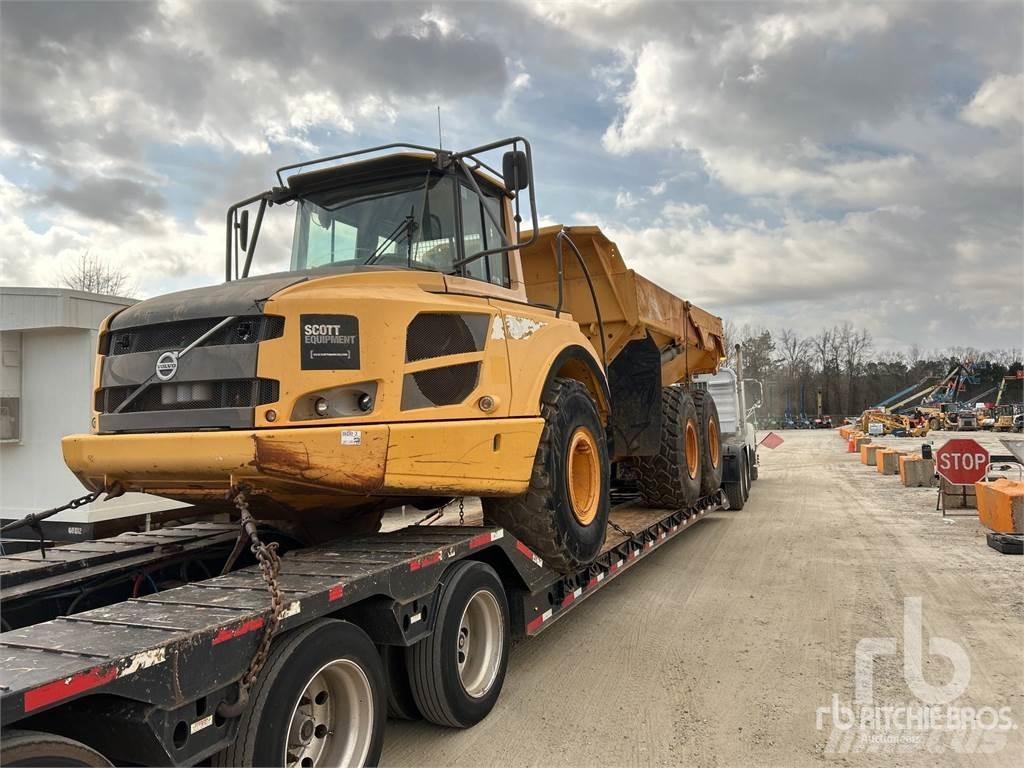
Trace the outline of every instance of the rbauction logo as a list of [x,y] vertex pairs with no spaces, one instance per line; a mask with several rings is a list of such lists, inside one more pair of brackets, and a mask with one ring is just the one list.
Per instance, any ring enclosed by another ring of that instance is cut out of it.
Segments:
[[928,642],[928,656],[945,658],[952,669],[952,676],[940,686],[925,680],[922,620],[922,601],[920,597],[907,597],[904,601],[903,641],[903,678],[915,700],[903,703],[879,705],[875,693],[876,659],[898,655],[897,637],[863,638],[856,645],[854,677],[854,702],[844,702],[834,693],[830,705],[816,708],[817,730],[831,729],[824,750],[828,754],[862,752],[908,752],[921,750],[930,752],[993,753],[1005,748],[1008,732],[1018,729],[1009,706],[963,706],[959,700],[967,691],[971,677],[971,662],[963,646],[947,638],[931,637]]

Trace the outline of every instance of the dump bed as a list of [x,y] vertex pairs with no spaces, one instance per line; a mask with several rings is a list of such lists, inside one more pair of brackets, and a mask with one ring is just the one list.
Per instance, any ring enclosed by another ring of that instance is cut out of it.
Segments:
[[[535,243],[521,250],[526,291],[530,302],[559,307],[558,253],[560,232],[564,232],[579,251],[592,281],[604,330],[608,363],[614,359],[629,341],[651,335],[662,355],[662,384],[675,383],[699,374],[714,373],[725,354],[722,320],[680,298],[626,267],[616,245],[595,226],[566,227],[556,225],[540,229]],[[597,349],[601,349],[597,314],[585,274],[570,244],[562,241],[563,283],[561,309],[572,315]]]

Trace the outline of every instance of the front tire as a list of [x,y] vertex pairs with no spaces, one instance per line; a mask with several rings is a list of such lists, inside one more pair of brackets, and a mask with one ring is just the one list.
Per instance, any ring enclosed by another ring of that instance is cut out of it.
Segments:
[[545,394],[541,409],[545,423],[536,454],[529,487],[523,495],[510,498],[482,499],[485,520],[503,527],[540,555],[546,565],[559,572],[570,573],[593,561],[600,552],[604,543],[610,506],[610,464],[604,429],[595,403],[584,385],[575,380],[556,378]]
[[277,638],[251,693],[251,703],[241,716],[235,742],[212,758],[215,766],[282,766],[292,768],[376,765],[381,755],[387,710],[387,690],[379,652],[364,631],[347,621],[322,619]]
[[442,579],[444,585],[434,630],[430,635],[407,649],[407,663],[411,688],[418,709],[427,720],[443,726],[466,728],[476,724],[492,710],[500,693],[507,669],[510,640],[509,611],[504,589],[497,574],[489,565],[476,561],[462,561],[452,566]]
[[2,765],[23,768],[49,768],[53,766],[79,766],[93,768],[112,766],[111,762],[87,745],[66,737],[38,731],[12,729],[2,732]]

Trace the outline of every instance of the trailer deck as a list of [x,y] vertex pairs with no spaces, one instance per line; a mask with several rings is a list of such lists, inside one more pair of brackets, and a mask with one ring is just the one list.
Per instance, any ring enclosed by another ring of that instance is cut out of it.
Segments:
[[[163,751],[152,743],[146,756],[149,764],[191,764],[221,749],[234,723],[213,716],[220,701],[234,701],[236,685],[254,653],[269,615],[268,595],[258,567],[252,566],[224,575],[0,634],[0,715],[6,725],[66,704],[74,709],[80,699],[102,693],[100,711],[112,701],[123,702],[106,714],[121,727],[103,753],[115,759],[130,733],[152,728]],[[410,526],[397,531],[353,538],[290,553],[282,558],[279,582],[288,601],[279,633],[327,615],[358,616],[376,643],[409,646],[431,632],[439,580],[449,562],[465,558],[483,559],[495,567],[507,586],[513,635],[536,635],[574,606],[721,503],[720,491],[687,510],[648,510],[627,503],[614,508],[604,551],[594,563],[572,575],[555,574],[525,545],[500,528],[489,526]],[[51,565],[72,559],[77,544],[48,550]],[[18,569],[33,558],[26,553],[13,558]],[[0,558],[0,573],[7,573],[10,558]],[[158,540],[170,537],[170,530],[147,537]],[[226,533],[210,528],[209,534],[218,540]],[[130,714],[131,702],[139,702],[138,711]]]

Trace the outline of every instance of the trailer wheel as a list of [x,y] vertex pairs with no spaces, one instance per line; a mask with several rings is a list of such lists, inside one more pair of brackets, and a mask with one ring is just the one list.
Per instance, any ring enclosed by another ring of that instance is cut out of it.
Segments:
[[253,688],[249,706],[241,716],[235,742],[212,758],[215,766],[270,765],[297,768],[376,765],[381,755],[387,706],[384,674],[377,649],[361,629],[346,621],[322,619],[282,636],[274,643],[265,666]]
[[695,390],[691,393],[697,413],[700,430],[701,477],[700,496],[708,496],[720,488],[722,481],[723,465],[720,421],[716,403],[709,392],[702,390]]
[[659,453],[650,457],[641,457],[635,460],[638,471],[638,484],[643,503],[652,508],[683,509],[691,507],[700,498],[701,480],[700,427],[697,412],[690,394],[679,386],[669,386],[662,389],[662,429]]
[[83,767],[96,768],[112,766],[112,763],[95,750],[80,742],[58,735],[37,731],[11,729],[3,732],[2,737],[2,765],[23,768],[48,768],[52,766]]
[[494,706],[501,691],[507,668],[510,638],[508,605],[501,580],[490,566],[477,561],[462,561],[452,566],[442,580],[444,584],[433,633],[407,649],[407,660],[412,691],[419,710],[427,720],[440,725],[461,728],[471,727],[485,717]]
[[393,646],[388,645],[379,647],[385,676],[388,687],[387,709],[389,718],[407,720],[417,720],[423,717],[417,708],[410,685],[406,660],[406,649],[401,646]]
[[545,423],[536,454],[529,487],[525,493],[513,498],[491,498],[481,500],[485,519],[505,528],[539,554],[546,565],[559,572],[570,573],[594,560],[603,546],[610,506],[610,464],[604,429],[595,403],[584,385],[572,379],[556,378],[544,396],[541,410]]
[[739,450],[736,455],[738,480],[724,483],[723,488],[731,511],[738,511],[744,508],[746,499],[748,498],[747,463],[745,452]]

